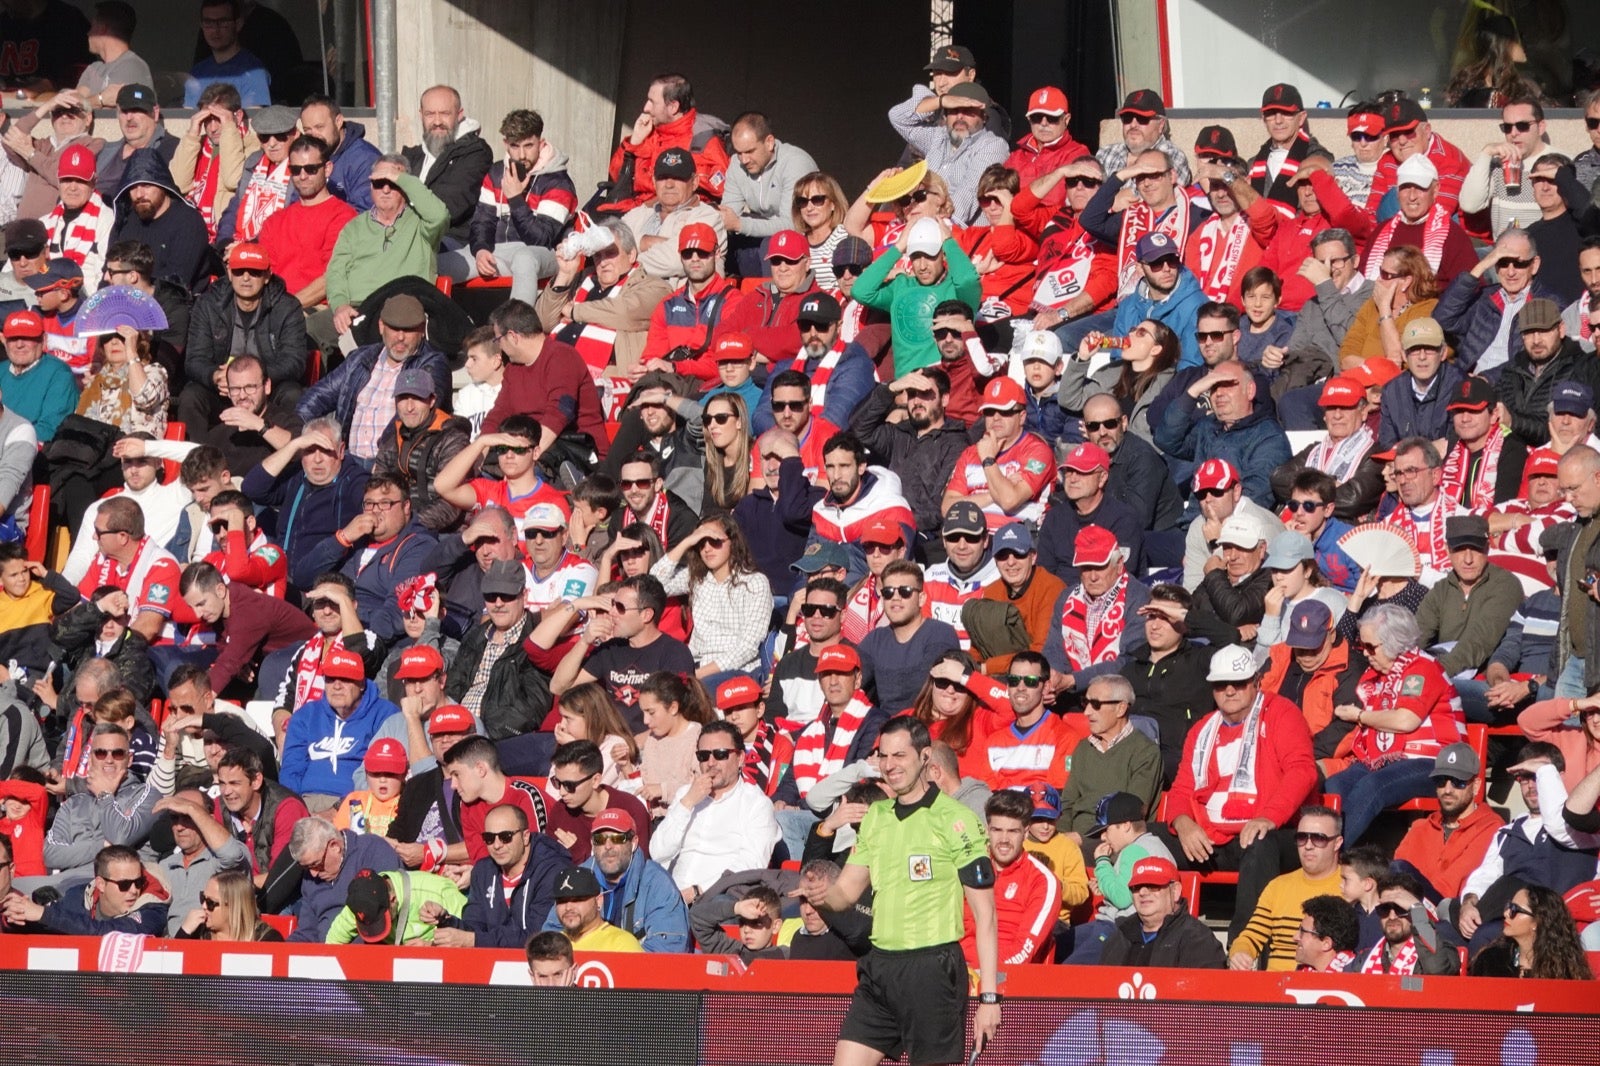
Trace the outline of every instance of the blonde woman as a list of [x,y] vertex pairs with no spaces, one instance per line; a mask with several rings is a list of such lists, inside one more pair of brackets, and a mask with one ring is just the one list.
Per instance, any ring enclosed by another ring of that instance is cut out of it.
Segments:
[[187,915],[176,935],[176,939],[197,939],[234,942],[281,942],[284,937],[261,919],[257,907],[254,885],[248,873],[241,870],[226,870],[210,878],[202,892],[200,905]]
[[152,335],[123,325],[115,333],[99,338],[99,368],[89,379],[82,393],[76,410],[79,415],[119,428],[124,434],[147,432],[159,439],[165,435],[169,402],[169,388],[166,370],[152,359]]
[[830,292],[836,285],[832,262],[833,251],[849,233],[843,224],[849,205],[841,186],[835,178],[821,171],[815,171],[802,177],[795,183],[791,214],[794,228],[805,236],[810,247],[810,264],[819,287]]

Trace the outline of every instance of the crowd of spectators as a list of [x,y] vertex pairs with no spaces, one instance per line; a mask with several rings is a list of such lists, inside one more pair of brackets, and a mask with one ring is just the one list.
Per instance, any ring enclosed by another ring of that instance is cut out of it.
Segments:
[[[1600,813],[1600,439],[1594,435],[1600,317],[1600,98],[1585,103],[1592,146],[1551,145],[1537,96],[1499,100],[1504,142],[1451,146],[1412,99],[1393,93],[1312,127],[1294,85],[1266,88],[1255,152],[1218,125],[1177,146],[1157,92],[1132,91],[1117,113],[1122,137],[1092,152],[1067,133],[1071,101],[1053,85],[1032,91],[1015,145],[966,48],[941,49],[887,120],[914,159],[853,194],[755,110],[726,123],[701,111],[686,77],[659,76],[588,198],[531,108],[501,118],[502,160],[451,86],[421,94],[419,145],[382,155],[326,95],[285,106],[256,6],[206,0],[187,130],[169,133],[130,41],[132,13],[112,0],[86,30],[99,63],[63,82],[5,137],[4,373],[0,373],[0,829],[0,931],[524,947],[538,982],[570,975],[572,949],[857,959],[876,938],[869,897],[840,912],[812,905],[851,863],[856,826],[885,793],[876,736],[902,714],[928,725],[927,781],[984,823],[995,873],[1001,961],[1587,977],[1578,926],[1594,919]],[[1238,881],[1225,942],[1189,913],[1186,871]],[[141,324],[80,329],[114,295],[155,314]],[[505,297],[473,323],[438,279]],[[1514,785],[1523,812],[1505,825],[1485,795],[1491,781]],[[89,108],[116,106],[122,140],[89,138]]]

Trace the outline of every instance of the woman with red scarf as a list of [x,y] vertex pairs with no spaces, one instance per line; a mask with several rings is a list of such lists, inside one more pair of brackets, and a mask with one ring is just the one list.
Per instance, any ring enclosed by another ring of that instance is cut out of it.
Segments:
[[1360,621],[1358,646],[1371,664],[1357,685],[1359,704],[1337,705],[1334,716],[1356,726],[1323,769],[1330,770],[1342,763],[1345,768],[1327,777],[1326,791],[1342,797],[1345,840],[1356,843],[1382,811],[1412,799],[1432,795],[1431,776],[1435,757],[1443,747],[1464,739],[1464,717],[1455,686],[1436,661],[1418,648],[1421,632],[1413,614],[1396,605],[1386,604],[1374,608]]

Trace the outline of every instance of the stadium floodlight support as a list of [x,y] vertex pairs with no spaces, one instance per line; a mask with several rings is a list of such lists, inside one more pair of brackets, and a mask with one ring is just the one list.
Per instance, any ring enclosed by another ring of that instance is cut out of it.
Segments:
[[397,0],[371,0],[375,102],[378,145],[383,153],[398,151],[397,136],[398,94]]

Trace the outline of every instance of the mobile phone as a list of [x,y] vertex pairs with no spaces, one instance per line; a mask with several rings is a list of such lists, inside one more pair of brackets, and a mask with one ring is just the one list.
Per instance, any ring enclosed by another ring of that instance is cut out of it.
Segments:
[[531,163],[521,160],[511,160],[510,164],[519,181],[526,179],[531,171],[532,167]]

